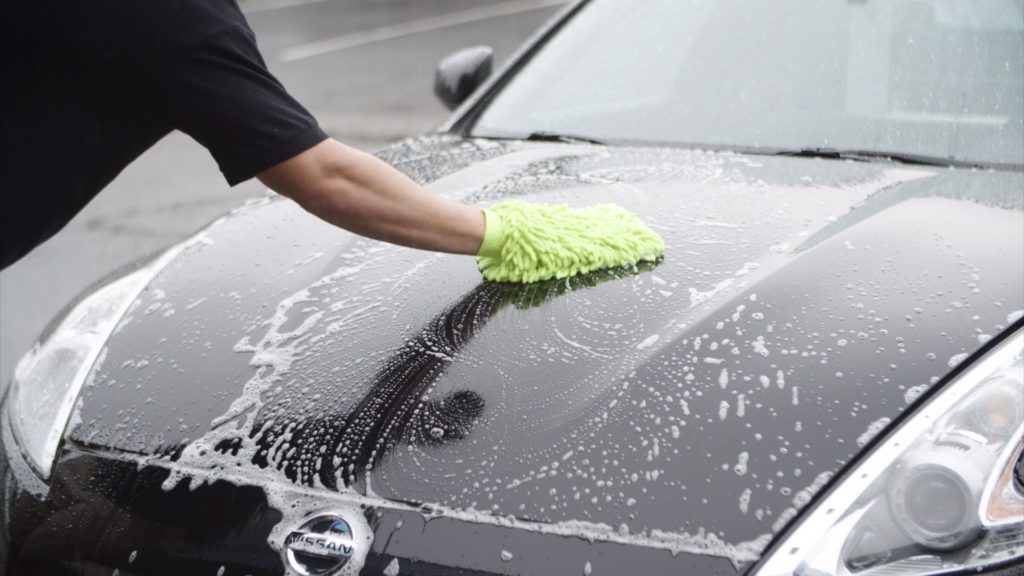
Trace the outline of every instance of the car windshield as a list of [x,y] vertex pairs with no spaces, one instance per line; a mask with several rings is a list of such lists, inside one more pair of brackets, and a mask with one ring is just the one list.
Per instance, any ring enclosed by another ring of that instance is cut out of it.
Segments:
[[991,165],[1024,165],[1024,17],[1021,0],[772,0],[592,0],[496,94],[471,130],[475,136],[515,137],[564,135],[592,140],[675,144],[744,150],[787,151],[827,149],[908,155]]

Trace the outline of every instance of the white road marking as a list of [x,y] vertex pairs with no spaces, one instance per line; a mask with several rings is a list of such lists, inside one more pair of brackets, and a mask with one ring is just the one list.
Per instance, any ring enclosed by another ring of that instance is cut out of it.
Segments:
[[251,14],[312,4],[322,3],[326,0],[244,0],[239,4],[244,14]]
[[493,18],[531,11],[567,3],[569,0],[511,0],[477,8],[473,8],[352,33],[340,36],[289,47],[282,52],[281,60],[286,62],[298,60],[381,41],[460,25]]

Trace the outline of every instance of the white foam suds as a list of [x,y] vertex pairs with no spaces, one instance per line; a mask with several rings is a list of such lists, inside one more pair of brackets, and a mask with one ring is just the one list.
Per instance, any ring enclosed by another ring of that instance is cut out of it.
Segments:
[[696,306],[714,297],[716,294],[732,285],[734,280],[728,279],[718,283],[710,290],[706,291],[699,291],[693,287],[689,288],[690,304],[691,308]]
[[929,384],[921,384],[912,387],[906,390],[904,394],[904,400],[907,405],[911,404],[924,392],[929,388]]
[[816,476],[812,483],[797,493],[792,500],[793,505],[782,512],[773,524],[772,529],[775,532],[780,532],[793,517],[810,502],[811,498],[831,479],[832,475],[831,471],[825,471]]
[[760,264],[755,262],[747,262],[738,270],[734,274],[736,277],[743,276],[760,267]]
[[752,492],[750,488],[745,488],[741,494],[739,498],[739,509],[744,515],[748,513]]
[[749,453],[745,451],[740,452],[737,458],[737,463],[734,465],[733,470],[738,476],[742,476],[746,475],[749,458]]
[[742,224],[729,223],[706,220],[702,220],[690,217],[686,219],[693,223],[694,226],[728,228],[734,229],[743,228]]
[[764,357],[770,356],[770,353],[766,346],[764,338],[761,334],[751,343],[751,345],[756,353]]
[[952,368],[955,367],[965,360],[969,355],[968,353],[961,353],[953,356],[947,361],[947,365]]
[[651,346],[655,344],[659,340],[660,336],[655,334],[648,337],[636,346],[637,350],[642,350]]
[[891,422],[891,418],[887,417],[882,417],[870,424],[864,433],[859,436],[856,441],[858,447],[863,447],[868,443]]
[[[557,327],[553,327],[553,332],[565,343],[572,347],[579,349],[594,357],[609,359],[611,356],[597,352],[590,347],[570,339],[565,336],[559,331]],[[657,335],[652,337],[657,341]],[[637,349],[641,349],[639,345]]]
[[185,308],[186,311],[189,311],[200,305],[206,301],[208,297],[201,297],[189,303]]
[[325,252],[313,252],[306,258],[295,262],[295,265],[300,267],[308,264],[324,256]]

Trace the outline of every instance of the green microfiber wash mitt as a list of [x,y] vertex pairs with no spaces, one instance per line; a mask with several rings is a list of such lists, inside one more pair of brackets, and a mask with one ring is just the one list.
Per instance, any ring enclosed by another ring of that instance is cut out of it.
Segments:
[[478,254],[478,266],[484,277],[490,281],[527,283],[582,274],[601,269],[635,264],[642,260],[653,260],[664,252],[664,241],[633,214],[613,204],[602,204],[576,210],[566,205],[546,205],[515,201],[508,201],[483,210],[486,220],[485,237]]

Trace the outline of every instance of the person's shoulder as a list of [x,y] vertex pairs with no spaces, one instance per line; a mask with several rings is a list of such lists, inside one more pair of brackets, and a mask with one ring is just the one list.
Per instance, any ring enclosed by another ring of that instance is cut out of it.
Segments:
[[185,21],[181,22],[187,33],[181,38],[185,41],[198,40],[228,29],[241,28],[248,30],[248,24],[236,0],[169,0],[173,3],[179,4]]
[[118,2],[119,7],[115,8],[116,13],[109,15],[121,21],[126,29],[133,29],[139,36],[157,42],[166,48],[175,45],[185,46],[199,42],[221,31],[237,28],[249,29],[246,20],[235,0],[145,0],[139,1]]

